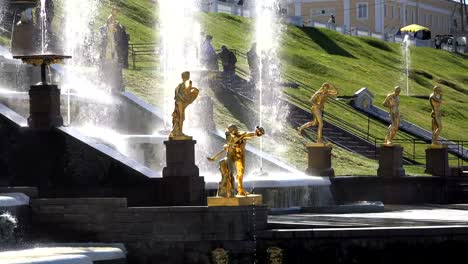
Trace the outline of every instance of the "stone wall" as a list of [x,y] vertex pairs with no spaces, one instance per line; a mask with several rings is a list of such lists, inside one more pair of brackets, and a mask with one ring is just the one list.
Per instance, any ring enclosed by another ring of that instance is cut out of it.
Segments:
[[259,234],[258,239],[259,263],[270,263],[271,255],[265,252],[281,251],[281,262],[275,263],[303,263],[366,264],[425,263],[439,264],[444,263],[458,263],[460,259],[468,259],[468,253],[466,249],[468,245],[468,228],[459,226],[457,227],[423,227],[417,228],[411,227],[379,228],[355,228],[331,229],[276,230],[266,231]]
[[249,259],[254,251],[254,244],[253,235],[267,228],[267,207],[207,207],[203,206],[181,207],[127,207],[127,199],[119,198],[105,198],[95,199],[85,198],[63,199],[38,199],[32,201],[33,217],[33,226],[50,235],[57,234],[70,234],[69,239],[80,239],[98,242],[121,242],[125,244],[129,252],[129,263],[154,263],[155,259],[163,263],[209,263],[211,251],[220,247],[229,251],[239,259]]
[[386,204],[403,204],[438,203],[443,203],[447,201],[447,197],[450,193],[446,191],[445,180],[439,177],[422,176],[416,177],[385,178],[369,176],[350,176],[348,177],[339,177],[331,178],[332,184],[332,192],[335,199],[338,204],[360,201],[380,201]]

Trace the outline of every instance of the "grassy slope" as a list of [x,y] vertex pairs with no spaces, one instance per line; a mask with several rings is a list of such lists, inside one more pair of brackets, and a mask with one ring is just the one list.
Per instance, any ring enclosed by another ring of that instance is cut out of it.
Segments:
[[[371,38],[360,38],[345,36],[328,30],[304,29],[291,26],[287,26],[283,41],[282,59],[283,67],[287,74],[314,87],[318,87],[323,81],[330,81],[336,84],[340,89],[341,95],[352,95],[359,87],[368,86],[376,94],[376,102],[380,102],[391,89],[403,79],[401,67],[402,63],[400,45],[378,41]],[[415,76],[411,82],[411,94],[429,94],[434,81],[440,78],[451,81],[463,89],[464,93],[458,92],[446,87],[446,98],[447,102],[444,107],[444,114],[451,117],[444,118],[445,128],[443,136],[450,138],[463,138],[463,130],[466,126],[466,107],[462,102],[467,100],[466,89],[467,81],[462,72],[468,70],[468,63],[460,57],[441,51],[430,49],[416,48],[411,50],[413,55],[413,70],[418,69],[433,75],[433,81],[420,76]],[[253,28],[252,22],[248,19],[221,14],[200,14],[200,18],[204,31],[214,36],[214,43],[217,49],[223,44],[227,44],[231,47],[243,51],[247,51],[251,43]],[[427,102],[413,97],[403,97],[402,110],[406,119],[428,129],[430,122]],[[334,162],[339,174],[348,173],[347,168],[359,164],[361,168],[350,172],[355,173],[374,174],[376,165],[374,161],[357,158],[340,149]],[[307,108],[307,99],[313,91],[302,88],[300,89],[288,89],[286,92],[291,99],[302,107]],[[235,118],[228,109],[224,109],[218,104],[215,111],[217,123],[221,126]],[[286,150],[285,154],[293,165],[303,166],[303,162],[299,159],[297,155]],[[130,87],[140,78],[140,73],[128,70],[127,77]],[[134,90],[143,97],[147,92],[153,93],[149,97],[154,98],[154,93],[151,88],[140,85]],[[343,116],[353,121],[354,116],[329,106],[327,111]],[[376,137],[383,137],[385,132],[381,127],[370,128]],[[130,32],[137,36],[146,34],[129,28]],[[296,144],[301,141],[294,136],[289,143]],[[247,69],[246,62],[240,59],[239,65]],[[358,122],[357,125],[367,125]],[[122,15],[127,14],[123,9]],[[144,83],[155,83],[149,81]]]
[[[366,37],[352,37],[324,29],[309,28],[305,29],[287,25],[283,39],[283,47],[281,54],[284,71],[297,79],[317,88],[325,81],[333,82],[340,90],[340,95],[351,95],[362,87],[368,87],[376,96],[375,100],[377,107],[381,104],[386,94],[390,92],[396,84],[404,87],[402,69],[402,59],[400,45],[380,41]],[[429,95],[432,91],[432,87],[441,79],[453,83],[459,91],[441,84],[445,93],[445,103],[443,107],[445,128],[442,136],[453,139],[467,139],[464,133],[468,127],[466,120],[468,111],[468,62],[465,58],[443,51],[427,48],[412,48],[412,78],[410,82],[410,95]],[[222,14],[202,14],[204,24],[215,37],[215,44],[227,43],[234,48],[244,51],[248,50],[252,24],[249,20]],[[402,96],[401,108],[405,119],[429,130],[430,130],[430,107],[427,101],[413,97]],[[307,101],[312,91],[303,88],[297,89],[290,88],[285,92],[295,101],[307,109]],[[340,109],[329,105],[326,111],[343,116],[347,116]],[[432,80],[414,72],[424,72],[428,76],[432,75]],[[352,120],[353,116],[349,114],[348,118]]]

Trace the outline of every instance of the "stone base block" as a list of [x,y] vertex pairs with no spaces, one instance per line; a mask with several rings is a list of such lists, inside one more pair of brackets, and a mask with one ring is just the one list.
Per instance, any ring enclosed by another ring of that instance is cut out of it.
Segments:
[[403,168],[403,148],[398,145],[392,145],[390,146],[384,145],[380,147],[379,163],[379,167],[377,172],[377,176],[382,177],[388,178],[397,177],[401,177],[405,176],[405,171]]
[[448,149],[446,148],[429,148],[425,150],[426,154],[426,167],[425,172],[429,174],[431,174],[435,176],[449,176],[451,175],[451,171],[449,167],[448,158]]
[[55,85],[32,85],[29,92],[30,100],[30,116],[28,119],[28,123],[29,127],[37,129],[48,129],[52,127],[58,127],[63,125],[63,119],[60,112],[60,89]]
[[241,206],[260,205],[264,202],[263,201],[262,195],[254,194],[249,194],[251,195],[244,196],[240,196],[238,195],[234,197],[208,197],[207,202],[209,207],[210,206]]
[[331,155],[332,147],[328,145],[320,144],[310,144],[306,146],[308,150],[308,167],[305,174],[316,176],[325,176],[332,177],[335,175],[332,167],[331,166]]
[[189,176],[187,177],[199,176],[199,168],[195,164],[195,147],[196,141],[192,140],[171,140],[163,142],[166,146],[166,166],[163,170],[163,177],[180,176]]
[[174,176],[162,178],[163,189],[163,197],[164,205],[171,206],[202,206],[206,205],[205,182],[203,177],[196,177]]

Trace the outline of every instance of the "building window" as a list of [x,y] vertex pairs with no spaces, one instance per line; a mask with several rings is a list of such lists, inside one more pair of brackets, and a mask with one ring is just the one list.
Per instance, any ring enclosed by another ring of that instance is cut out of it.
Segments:
[[408,11],[405,7],[405,21],[407,24],[408,20]]
[[401,9],[402,8],[398,7],[398,19],[401,20]]
[[368,19],[368,3],[357,3],[357,15],[358,19],[359,19],[363,20]]
[[384,4],[384,17],[387,17],[387,4]]

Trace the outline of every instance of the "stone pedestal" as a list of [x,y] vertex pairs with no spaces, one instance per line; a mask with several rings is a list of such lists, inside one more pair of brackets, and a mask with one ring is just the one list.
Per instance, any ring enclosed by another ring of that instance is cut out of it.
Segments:
[[332,167],[331,166],[331,155],[332,147],[328,145],[320,144],[308,144],[306,146],[308,150],[308,167],[305,174],[316,176],[327,176],[332,177],[335,175]]
[[430,147],[425,150],[426,154],[426,167],[425,172],[429,174],[431,174],[435,176],[450,176],[451,174],[448,161],[448,149],[444,147],[438,148],[432,148]]
[[197,141],[191,140],[171,140],[163,142],[166,146],[166,166],[163,170],[163,179],[162,179],[164,187],[163,191],[163,195],[166,205],[183,206],[189,206],[206,205],[205,185],[204,178],[199,176],[199,170],[195,163],[195,152],[194,148]]
[[250,194],[246,196],[241,196],[237,195],[234,197],[219,197],[221,196],[213,197],[208,197],[207,202],[208,202],[208,206],[241,206],[262,205],[263,201],[262,195],[254,194]]
[[30,100],[30,116],[28,119],[28,123],[29,127],[36,129],[48,129],[52,127],[57,127],[63,125],[63,119],[60,112],[60,89],[55,85],[32,85],[29,92]]
[[379,165],[377,173],[377,176],[387,178],[401,177],[405,176],[405,171],[403,168],[403,149],[400,145],[384,146],[386,145],[380,147],[379,152]]

